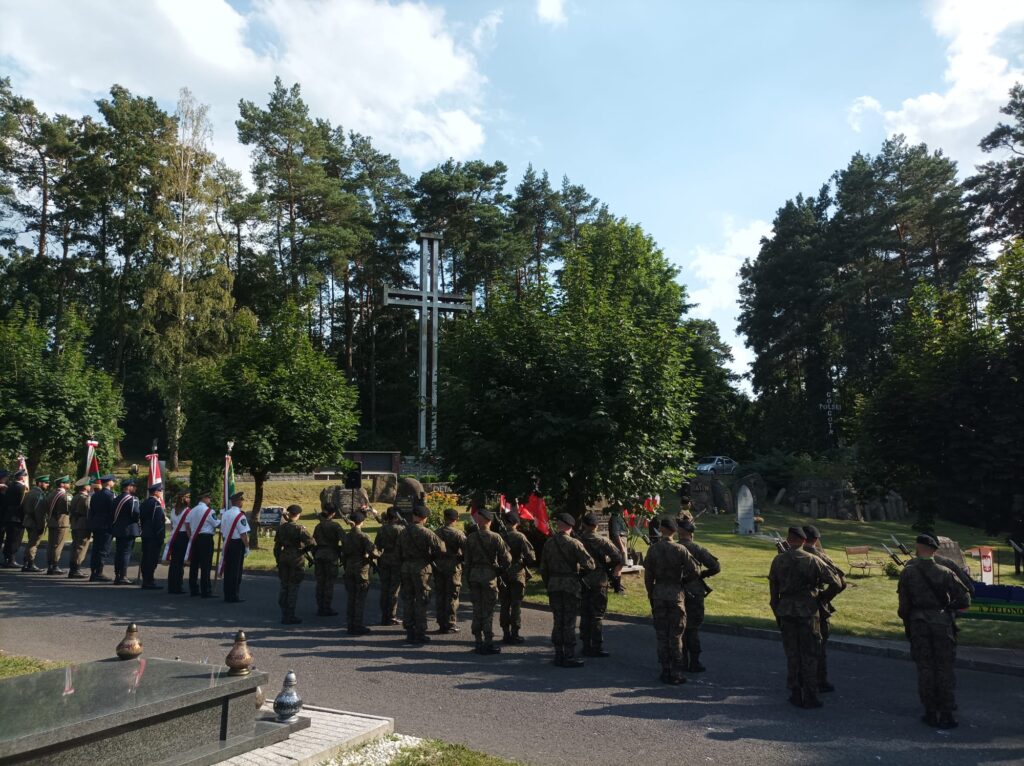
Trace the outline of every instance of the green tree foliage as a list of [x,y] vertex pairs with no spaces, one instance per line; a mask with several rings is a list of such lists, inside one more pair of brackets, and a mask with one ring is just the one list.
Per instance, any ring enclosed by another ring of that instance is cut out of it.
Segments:
[[739,377],[728,368],[734,359],[729,348],[721,339],[715,322],[704,319],[688,319],[685,324],[692,337],[691,366],[697,387],[689,433],[692,438],[693,451],[697,454],[727,454],[736,459],[744,459],[749,455],[747,444],[751,413],[749,399],[737,389]]
[[355,411],[356,393],[340,371],[311,344],[298,311],[290,305],[266,329],[266,335],[257,334],[242,343],[240,349],[190,379],[186,406],[186,425],[184,439],[190,453],[207,466],[215,464],[222,458],[228,440],[235,441],[233,456],[236,470],[251,473],[256,484],[253,515],[261,508],[264,483],[271,472],[288,471],[306,472],[321,466],[339,464],[346,445],[355,435],[359,418]]
[[0,413],[0,452],[8,462],[23,452],[31,476],[42,464],[63,470],[74,470],[81,459],[84,439],[90,435],[99,441],[101,463],[111,465],[114,446],[122,435],[117,423],[124,413],[121,398],[109,375],[86,363],[84,348],[85,326],[76,316],[68,314],[53,336],[30,314],[15,308],[0,324],[0,347],[5,348],[5,360],[0,369],[0,393],[8,404]]
[[556,290],[533,289],[517,300],[508,290],[493,298],[486,311],[450,328],[444,340],[441,402],[445,463],[464,486],[477,489],[500,487],[518,495],[535,487],[576,515],[598,497],[629,497],[652,493],[679,479],[690,452],[684,439],[696,386],[688,372],[691,335],[682,323],[686,291],[674,280],[675,272],[647,234],[623,221],[613,221],[583,229],[578,247],[568,250]]
[[1000,111],[1013,122],[1000,123],[980,141],[980,146],[985,152],[995,153],[1000,157],[978,167],[975,175],[964,183],[970,191],[969,198],[976,212],[976,221],[980,226],[982,235],[988,242],[1024,236],[1024,85],[1017,83],[1011,88],[1009,101]]

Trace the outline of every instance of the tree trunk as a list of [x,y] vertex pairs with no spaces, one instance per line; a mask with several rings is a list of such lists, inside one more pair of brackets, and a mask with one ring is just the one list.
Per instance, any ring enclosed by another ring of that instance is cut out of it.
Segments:
[[269,474],[267,470],[253,472],[255,487],[253,502],[249,520],[251,529],[250,540],[250,548],[255,550],[259,548],[258,521],[259,512],[262,506],[264,484]]
[[566,501],[566,511],[572,515],[578,520],[586,513],[585,482],[582,476],[575,475],[570,478],[568,484],[568,489]]
[[39,241],[38,258],[43,261],[46,256],[46,242],[48,222],[49,186],[48,170],[45,156],[40,152],[39,154],[41,166],[41,208],[39,228]]
[[352,302],[349,281],[349,266],[347,260],[342,273],[344,288],[343,298],[345,331],[344,329],[344,354],[345,372],[351,378],[353,367],[353,321]]
[[26,455],[26,466],[30,479],[34,479],[38,467],[41,461],[42,451],[40,448],[30,448]]

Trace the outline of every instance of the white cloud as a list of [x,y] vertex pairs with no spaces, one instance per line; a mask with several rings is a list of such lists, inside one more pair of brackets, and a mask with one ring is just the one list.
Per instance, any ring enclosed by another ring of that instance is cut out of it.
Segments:
[[537,0],[536,5],[536,12],[538,17],[541,22],[552,26],[560,26],[566,24],[568,20],[565,9],[565,0]]
[[478,51],[484,51],[493,47],[496,37],[498,28],[503,20],[503,12],[499,9],[489,13],[479,21],[473,30],[471,38],[473,48]]
[[932,25],[938,35],[947,40],[945,80],[948,86],[941,92],[929,92],[904,100],[898,109],[883,110],[876,100],[868,96],[859,97],[850,108],[851,126],[858,130],[860,115],[871,108],[882,112],[886,131],[890,133],[904,133],[913,142],[925,141],[931,148],[940,148],[960,163],[961,173],[970,173],[974,165],[985,159],[977,144],[1000,118],[999,108],[1007,102],[1009,90],[1015,82],[1024,80],[1024,69],[1021,64],[1024,47],[1024,2],[1017,0],[941,0],[929,6]]
[[864,114],[882,114],[882,109],[881,104],[874,98],[870,96],[861,96],[856,99],[848,109],[847,116],[847,121],[851,128],[856,132],[861,132],[862,126],[862,118]]
[[684,266],[683,277],[688,283],[691,301],[697,304],[691,312],[695,317],[712,319],[717,323],[722,339],[731,346],[734,357],[733,370],[739,374],[747,374],[754,355],[744,344],[743,339],[736,331],[739,308],[739,269],[746,258],[755,258],[758,252],[761,238],[771,233],[771,224],[761,220],[755,220],[738,227],[732,217],[725,217],[723,224],[723,235],[721,243],[715,246],[696,246]]
[[248,167],[248,151],[237,144],[234,122],[241,97],[264,105],[276,74],[288,84],[299,82],[312,114],[372,136],[379,147],[419,167],[451,157],[462,159],[478,154],[484,145],[483,92],[486,82],[478,67],[473,47],[495,31],[501,15],[487,17],[461,42],[441,10],[420,3],[373,0],[256,0],[247,11],[238,11],[224,0],[159,0],[125,3],[114,0],[36,1],[0,0],[0,64],[10,71],[16,92],[32,98],[45,110],[84,113],[117,82],[172,109],[180,86],[187,86],[211,108],[216,147],[235,167]]

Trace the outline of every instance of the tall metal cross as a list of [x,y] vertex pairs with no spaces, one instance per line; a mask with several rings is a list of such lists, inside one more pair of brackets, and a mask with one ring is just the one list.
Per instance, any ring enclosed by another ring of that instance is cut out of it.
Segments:
[[438,273],[442,235],[433,233],[420,233],[420,277],[418,289],[407,289],[385,286],[383,304],[419,309],[419,417],[418,442],[420,451],[425,452],[427,448],[428,432],[428,408],[430,413],[429,422],[429,441],[432,452],[437,448],[437,398],[439,313],[444,312],[464,312],[473,310],[472,296],[440,292]]

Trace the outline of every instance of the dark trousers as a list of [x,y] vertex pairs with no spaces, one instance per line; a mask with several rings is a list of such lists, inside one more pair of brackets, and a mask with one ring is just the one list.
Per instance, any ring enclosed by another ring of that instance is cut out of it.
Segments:
[[90,563],[90,567],[92,571],[93,575],[103,575],[104,561],[109,552],[111,537],[109,530],[92,530],[93,540]]
[[143,537],[141,540],[141,563],[142,585],[154,585],[155,573],[163,547],[164,541],[163,537]]
[[214,543],[212,534],[198,534],[193,541],[190,558],[189,589],[192,595],[210,596],[212,592],[211,577]]
[[818,671],[817,673],[819,685],[823,685],[828,682],[827,675],[827,667],[826,644],[830,634],[830,624],[829,620],[820,614],[819,619],[820,643],[818,658]]
[[657,656],[663,673],[678,675],[682,672],[683,637],[685,633],[687,618],[683,599],[652,599],[652,614],[657,644]]
[[6,537],[4,541],[3,552],[5,563],[14,561],[17,552],[21,545],[24,531],[21,523],[9,523],[5,525]]
[[114,562],[115,578],[120,579],[128,579],[128,570],[136,537],[127,537],[117,536],[115,539],[115,558]]
[[225,601],[233,601],[238,599],[242,577],[244,554],[245,547],[241,540],[235,539],[228,542],[225,546],[222,554],[224,558],[224,569],[223,584]]
[[780,617],[779,621],[784,649],[787,661],[787,687],[792,690],[800,690],[805,701],[818,697],[818,656],[821,641],[818,614],[811,617]]
[[607,611],[608,591],[607,585],[599,584],[583,589],[581,601],[580,628],[580,636],[584,649],[601,649],[603,645],[603,619]]
[[954,686],[954,668],[956,653],[956,642],[952,622],[933,623],[926,620],[916,619],[905,622],[906,630],[910,643],[912,658],[917,666],[919,697],[926,710],[941,713],[950,713],[955,709]]
[[557,591],[548,593],[553,615],[553,624],[551,640],[554,647],[563,649],[567,657],[572,657],[574,653],[576,640],[576,623],[580,608],[580,597],[574,593]]
[[509,584],[505,585],[499,582],[500,614],[500,624],[503,630],[518,634],[521,628],[521,605],[525,595],[525,583],[518,580],[512,580]]
[[697,596],[686,595],[685,599],[686,625],[683,638],[684,664],[691,662],[696,662],[702,650],[699,632],[700,627],[704,620],[704,598]]
[[344,581],[346,592],[346,611],[347,625],[348,629],[363,627],[366,596],[370,582],[361,576],[345,574]]
[[[1015,574],[1020,575],[1023,567],[1024,567],[1024,555],[1016,550],[1014,550],[1014,566]],[[1018,545],[1024,545],[1024,542],[1018,542]]]
[[395,619],[397,613],[401,583],[401,570],[400,565],[386,564],[382,563],[379,567],[379,574],[381,591],[380,598],[380,609],[383,622]]
[[184,569],[184,560],[189,538],[187,532],[178,532],[172,540],[170,548],[170,560],[168,569],[167,582],[168,592],[173,593],[183,592]]

